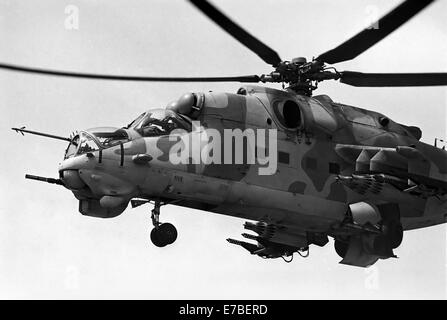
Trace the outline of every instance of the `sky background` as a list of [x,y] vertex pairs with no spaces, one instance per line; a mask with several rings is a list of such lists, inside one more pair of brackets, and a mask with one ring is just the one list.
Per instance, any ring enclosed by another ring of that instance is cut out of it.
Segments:
[[[146,109],[163,106],[187,92],[212,91],[237,92],[239,83],[136,83],[58,78],[16,73],[0,70],[0,131],[2,135],[0,195],[0,298],[59,298],[216,299],[332,299],[447,298],[446,229],[444,225],[406,232],[401,246],[395,252],[400,259],[382,260],[369,269],[340,265],[331,240],[324,248],[312,246],[309,259],[297,257],[289,265],[280,260],[263,260],[225,242],[226,237],[240,238],[244,220],[200,211],[171,206],[163,206],[161,220],[175,224],[180,235],[173,245],[160,249],[150,243],[150,206],[129,208],[119,217],[107,220],[82,216],[78,211],[78,204],[71,192],[58,186],[25,180],[25,173],[55,177],[66,146],[64,142],[30,135],[23,137],[9,129],[15,126],[66,136],[76,130],[100,126],[124,126]],[[100,73],[157,76],[218,76],[268,73],[272,70],[254,54],[221,30],[187,2],[182,0],[71,1],[49,0],[34,1],[0,0],[0,62],[38,67]],[[253,34],[277,51],[284,60],[303,55],[310,58],[334,47],[362,29],[374,13],[384,14],[401,2],[386,0],[293,1],[279,0],[213,0],[215,4]],[[393,34],[354,60],[336,65],[337,69],[370,72],[426,72],[447,71],[447,27],[445,20],[447,1],[438,1]],[[424,141],[432,144],[435,137],[446,137],[447,90],[443,87],[421,88],[355,88],[332,81],[321,84],[316,94],[328,94],[335,101],[378,111],[399,122],[421,127]],[[65,7],[73,5],[79,9],[79,29],[65,29]]]

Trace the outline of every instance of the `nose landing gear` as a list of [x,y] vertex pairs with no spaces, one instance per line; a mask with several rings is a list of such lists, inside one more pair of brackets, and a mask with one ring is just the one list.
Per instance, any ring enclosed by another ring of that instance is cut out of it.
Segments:
[[164,247],[173,243],[174,243],[177,238],[177,231],[174,225],[167,223],[160,223],[159,219],[160,213],[161,202],[156,200],[153,211],[152,209],[151,214],[152,223],[154,227],[151,232],[150,237],[153,244],[158,247]]

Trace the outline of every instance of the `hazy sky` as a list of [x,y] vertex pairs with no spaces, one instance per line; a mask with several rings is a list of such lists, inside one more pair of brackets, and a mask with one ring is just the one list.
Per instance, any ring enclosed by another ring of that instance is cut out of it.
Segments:
[[[107,220],[81,216],[77,201],[69,191],[58,186],[25,180],[25,173],[57,177],[57,166],[66,147],[64,142],[32,136],[21,137],[9,129],[16,125],[66,136],[78,129],[100,126],[122,126],[148,108],[164,106],[185,92],[210,90],[236,92],[239,83],[133,83],[55,78],[0,71],[0,94],[2,143],[0,193],[0,298],[56,298],[235,299],[382,298],[446,298],[446,229],[443,225],[405,233],[403,244],[395,251],[399,259],[382,260],[369,269],[340,265],[331,240],[324,248],[311,247],[310,258],[297,257],[289,265],[280,260],[263,260],[227,243],[226,237],[240,238],[244,220],[172,206],[163,207],[161,219],[176,225],[180,236],[174,245],[160,249],[150,243],[150,207],[129,208],[119,217]],[[158,76],[218,76],[268,73],[272,70],[254,54],[227,35],[188,3],[182,0],[70,1],[15,1],[0,0],[0,61],[31,66],[100,73]],[[385,0],[292,1],[254,0],[247,1],[215,0],[215,4],[255,35],[279,52],[283,59],[304,56],[311,58],[337,45],[361,29],[376,10],[381,15],[401,2]],[[398,72],[447,71],[447,27],[445,20],[447,1],[439,1],[356,60],[336,65],[338,69],[372,72]],[[336,101],[371,109],[384,113],[399,122],[422,127],[424,142],[433,143],[434,137],[446,137],[447,92],[445,88],[355,88],[327,80],[316,93],[327,93]],[[79,8],[79,30],[67,30],[64,26],[66,8],[69,4]]]

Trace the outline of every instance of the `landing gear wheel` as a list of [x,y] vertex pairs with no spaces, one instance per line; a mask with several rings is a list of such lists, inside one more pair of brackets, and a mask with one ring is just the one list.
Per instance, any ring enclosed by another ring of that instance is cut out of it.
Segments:
[[170,244],[174,243],[177,238],[177,231],[173,224],[167,223],[161,223],[159,220],[160,213],[160,209],[161,205],[163,205],[160,201],[156,201],[154,208],[152,211],[151,216],[152,223],[154,227],[151,232],[150,236],[153,244],[158,247],[163,247]]
[[154,245],[158,247],[163,247],[167,245],[160,236],[160,233],[158,232],[158,228],[153,228],[150,235],[151,240]]
[[153,229],[152,229],[150,237],[153,244],[158,247],[163,247],[170,244],[174,243],[177,238],[177,231],[175,227],[171,224],[169,223],[164,223],[157,227]]
[[174,243],[177,238],[177,231],[175,227],[171,224],[169,223],[164,223],[159,226],[160,227],[154,227],[156,228],[152,229],[150,237],[153,244],[158,247],[163,247],[170,244]]
[[164,223],[159,226],[158,231],[161,235],[161,237],[167,244],[171,244],[174,243],[177,238],[177,236],[178,234],[176,229],[175,226],[169,223]]

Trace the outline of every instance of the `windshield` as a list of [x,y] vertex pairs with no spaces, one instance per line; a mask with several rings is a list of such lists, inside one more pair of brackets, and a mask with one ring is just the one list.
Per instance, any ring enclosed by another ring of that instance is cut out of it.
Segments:
[[65,156],[64,158],[66,159],[70,157],[74,156],[78,148],[79,144],[79,135],[76,135],[72,140],[66,150]]
[[187,131],[191,131],[191,123],[186,117],[182,117],[173,111],[169,110],[161,109],[155,109],[147,112],[141,115],[135,120],[131,124],[132,127],[143,136],[155,136],[166,135],[175,129],[182,129]]
[[99,146],[98,145],[95,141],[93,137],[86,133],[83,132],[79,135],[77,135],[73,138],[68,147],[65,154],[65,159],[72,157],[76,155],[80,155],[89,152],[97,150],[99,150]]
[[128,134],[124,131],[126,130],[106,127],[104,128],[98,128],[90,129],[87,131],[95,137],[102,147],[107,148],[118,144],[121,142],[125,142],[129,140]]
[[145,113],[143,113],[140,115],[124,128],[128,129],[133,126],[134,126],[140,122],[142,118],[147,114]]
[[82,131],[80,141],[80,145],[77,152],[78,155],[97,150],[99,150],[99,148],[98,144],[94,141],[93,137],[83,132]]
[[129,141],[129,137],[125,130],[111,127],[104,127],[98,128],[89,129],[75,136],[71,141],[65,152],[65,159],[78,155],[98,150],[101,148],[108,148],[117,145],[121,142],[125,142]]

